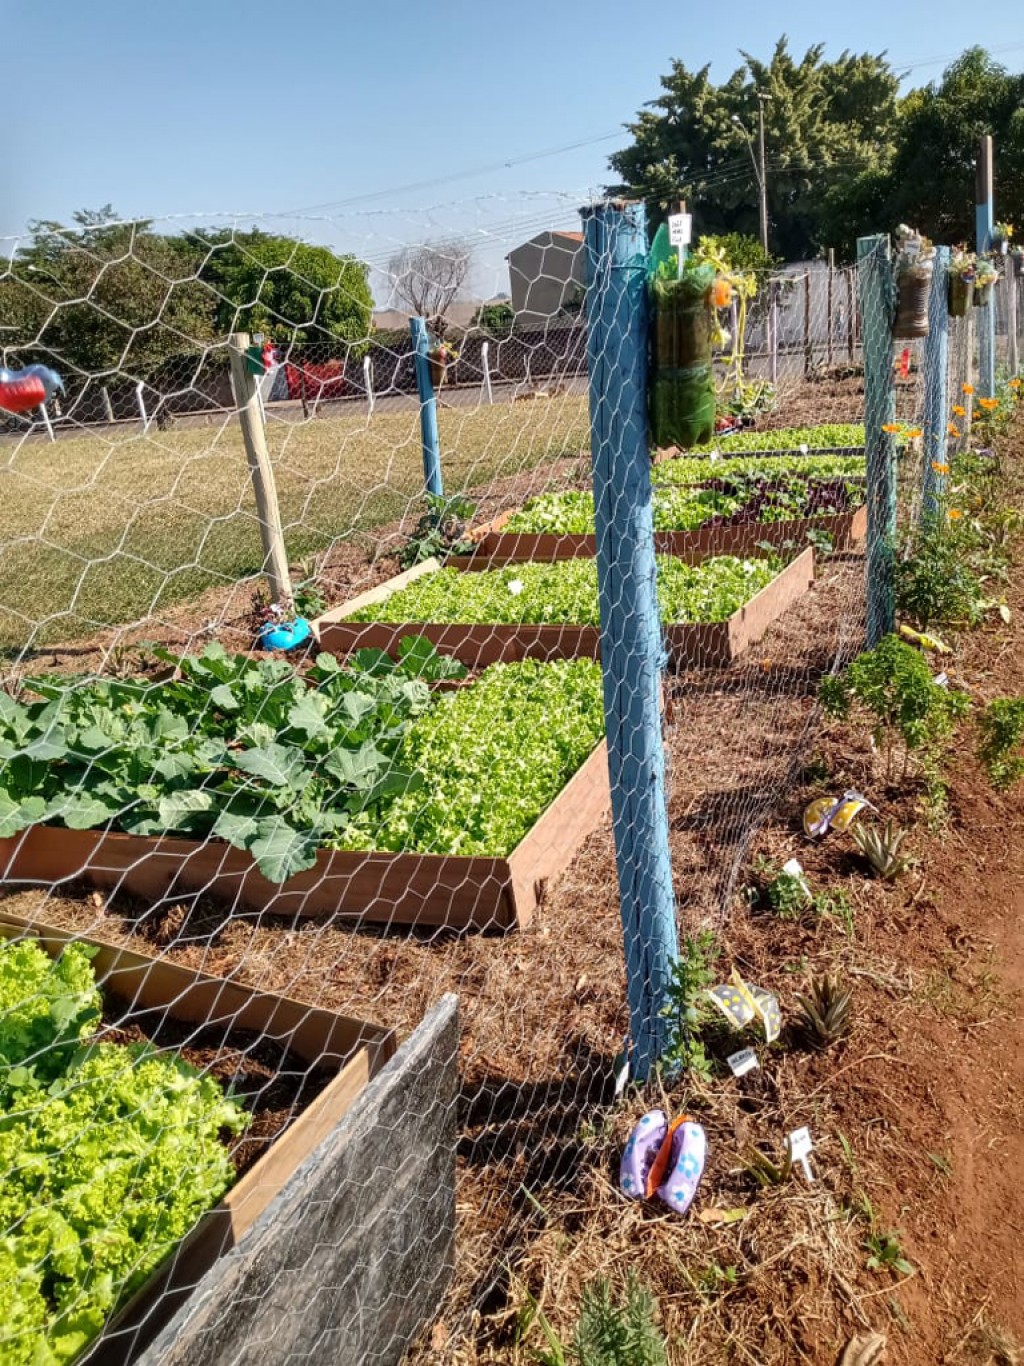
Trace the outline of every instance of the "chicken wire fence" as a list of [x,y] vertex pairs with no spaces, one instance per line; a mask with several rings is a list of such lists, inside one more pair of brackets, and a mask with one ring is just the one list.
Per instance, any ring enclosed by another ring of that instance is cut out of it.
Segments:
[[[0,255],[0,324],[9,383],[35,364],[60,374],[44,405],[6,415],[0,439],[0,633],[3,651],[0,935],[1,1361],[284,1361],[322,1349],[347,1362],[506,1360],[525,1295],[543,1290],[536,1240],[616,1201],[617,1140],[643,1107],[621,1084],[630,1023],[619,886],[651,887],[650,843],[666,838],[675,934],[723,923],[736,902],[754,837],[806,761],[818,721],[817,685],[865,643],[865,559],[884,533],[865,486],[865,416],[899,445],[896,488],[902,521],[918,517],[931,459],[925,444],[926,342],[888,343],[889,317],[862,311],[864,268],[811,266],[755,282],[743,330],[734,300],[723,303],[715,372],[721,432],[691,456],[647,447],[620,379],[631,363],[628,320],[612,318],[607,353],[589,351],[580,306],[585,245],[576,225],[534,204],[479,231],[485,281],[510,268],[514,294],[457,325],[440,294],[420,361],[403,329],[373,332],[369,313],[409,272],[436,273],[437,261],[363,225],[359,250],[341,250],[340,223],[317,225],[336,251],[319,254],[274,224],[93,224],[40,231]],[[600,537],[644,539],[653,521],[661,613],[659,677],[633,675],[635,689],[656,687],[667,771],[664,829],[627,830],[632,795],[616,789],[617,850],[610,823],[599,630],[615,620],[628,669],[616,695],[619,753],[640,745],[627,659],[646,648],[621,580],[597,578]],[[459,997],[459,1040],[441,1031],[402,1092],[374,1100],[396,1038],[408,1041],[448,992]],[[961,442],[973,372],[975,318],[950,322],[945,441]],[[594,507],[591,416],[596,446],[628,439],[645,447],[643,476],[618,479],[615,449]],[[284,540],[289,600],[273,600],[264,575],[270,499]],[[865,407],[865,333],[886,334],[887,379]],[[310,1177],[334,1127],[349,1134],[358,1160],[335,1154],[331,1192]],[[444,493],[424,500],[425,454],[434,417]],[[303,618],[313,635],[288,652],[263,650]],[[207,1211],[232,1198],[230,1238]],[[464,246],[435,232],[447,268]]]

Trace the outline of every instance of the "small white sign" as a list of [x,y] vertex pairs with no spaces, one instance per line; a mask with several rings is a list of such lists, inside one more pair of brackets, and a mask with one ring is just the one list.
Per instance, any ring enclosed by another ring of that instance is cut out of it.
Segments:
[[668,218],[669,239],[671,245],[677,247],[690,245],[692,233],[692,215],[688,213],[671,214]]
[[805,1126],[788,1134],[786,1141],[793,1162],[800,1162],[808,1183],[813,1183],[814,1180],[807,1157],[813,1150],[813,1144],[808,1127]]
[[738,1078],[743,1076],[759,1067],[757,1055],[751,1047],[738,1051],[727,1057],[728,1064],[734,1075]]

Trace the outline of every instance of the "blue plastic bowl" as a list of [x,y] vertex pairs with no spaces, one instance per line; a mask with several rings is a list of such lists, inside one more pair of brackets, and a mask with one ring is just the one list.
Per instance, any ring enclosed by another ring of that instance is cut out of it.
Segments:
[[287,651],[295,648],[310,638],[312,633],[309,621],[303,617],[297,617],[293,623],[274,625],[269,623],[261,629],[258,640],[259,645],[266,649]]

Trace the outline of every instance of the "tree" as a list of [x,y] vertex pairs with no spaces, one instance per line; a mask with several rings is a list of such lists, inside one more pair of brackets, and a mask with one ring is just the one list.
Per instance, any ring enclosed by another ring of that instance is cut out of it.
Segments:
[[698,216],[699,229],[710,234],[759,233],[757,151],[758,93],[764,94],[770,248],[789,260],[805,258],[826,246],[822,186],[842,187],[866,167],[888,166],[895,149],[898,79],[882,56],[843,54],[835,61],[824,61],[822,45],[812,46],[798,62],[782,37],[767,64],[743,52],[743,64],[721,86],[712,83],[708,67],[692,73],[677,59],[661,82],[663,92],[628,126],[634,143],[609,159],[622,181],[612,192],[645,198],[654,221],[660,221],[671,202],[684,197]]
[[214,303],[215,327],[221,335],[235,331],[263,332],[279,342],[353,344],[367,341],[371,330],[373,300],[368,281],[369,266],[350,255],[338,255],[326,247],[306,244],[288,237],[271,235],[256,229],[246,232],[222,230],[189,233],[184,243],[201,255],[200,278],[209,286]]
[[5,344],[24,364],[38,359],[56,366],[66,377],[121,374],[132,380],[149,380],[170,357],[202,351],[214,340],[211,297],[198,278],[199,256],[171,239],[152,232],[150,222],[121,223],[109,205],[98,211],[81,210],[73,216],[74,228],[47,220],[31,224],[32,241],[18,252],[0,281],[0,320]]
[[511,304],[506,301],[493,301],[481,305],[474,315],[471,325],[495,337],[507,337],[514,328],[515,314]]
[[472,248],[465,240],[453,237],[416,246],[407,246],[391,258],[388,267],[395,293],[414,315],[425,318],[436,333],[442,336],[446,326],[445,315],[459,294],[468,276],[472,260]]
[[906,221],[936,240],[946,242],[973,241],[975,234],[975,164],[980,136],[992,133],[995,146],[995,203],[999,220],[1020,223],[1024,218],[1024,74],[1010,74],[978,46],[968,50],[944,72],[940,82],[908,93],[899,116],[899,147],[885,186],[886,228]]

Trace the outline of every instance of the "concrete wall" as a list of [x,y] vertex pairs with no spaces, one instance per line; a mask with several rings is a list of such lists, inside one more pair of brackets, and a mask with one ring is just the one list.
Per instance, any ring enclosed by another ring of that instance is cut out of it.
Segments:
[[545,231],[512,251],[508,257],[512,301],[517,326],[525,327],[542,325],[563,310],[567,304],[582,297],[584,278],[584,251],[582,241],[563,234]]
[[351,1107],[344,1119],[288,1181],[247,1235],[205,1274],[182,1309],[134,1362],[138,1366],[259,1366],[301,1361],[344,1366],[396,1366],[422,1327],[433,1318],[454,1266],[455,1180],[455,1133],[458,1038],[456,997],[446,995]]

